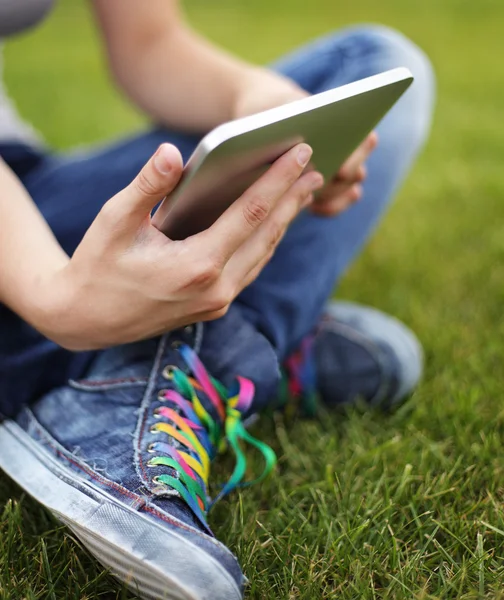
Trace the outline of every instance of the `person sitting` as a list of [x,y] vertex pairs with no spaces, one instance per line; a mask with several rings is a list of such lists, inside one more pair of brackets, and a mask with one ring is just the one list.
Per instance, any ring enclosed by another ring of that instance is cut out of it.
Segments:
[[[158,125],[149,131],[101,149],[61,154],[49,150],[19,118],[4,93],[0,91],[0,414],[0,467],[69,526],[97,558],[144,597],[241,599],[245,580],[236,557],[212,535],[207,519],[210,466],[225,438],[237,455],[237,467],[219,497],[243,483],[245,457],[238,444],[249,441],[263,452],[269,472],[275,463],[272,451],[246,431],[242,421],[276,404],[283,382],[307,403],[315,395],[328,407],[364,399],[372,406],[393,407],[412,391],[422,374],[422,352],[417,338],[402,323],[374,309],[330,299],[335,286],[368,239],[407,174],[428,134],[434,98],[432,66],[421,50],[399,33],[381,26],[358,26],[329,34],[293,52],[266,69],[246,62],[212,45],[188,25],[177,0],[94,0],[92,4],[112,73],[121,90]],[[397,66],[407,66],[416,78],[414,84],[379,126],[326,183],[317,172],[304,173],[312,149],[301,143],[277,160],[209,229],[180,242],[168,239],[150,224],[151,210],[177,185],[185,162],[204,133],[221,123],[360,79]],[[38,23],[51,10],[51,0],[0,0],[0,38]]]

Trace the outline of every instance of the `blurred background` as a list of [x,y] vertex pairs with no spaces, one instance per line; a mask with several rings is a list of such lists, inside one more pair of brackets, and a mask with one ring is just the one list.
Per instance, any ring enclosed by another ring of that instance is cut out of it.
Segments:
[[[501,598],[504,582],[503,564],[496,559],[504,553],[503,475],[504,403],[504,116],[504,1],[495,0],[185,0],[190,22],[218,43],[250,60],[267,63],[286,51],[332,29],[359,22],[378,22],[398,29],[423,48],[433,62],[438,82],[438,100],[431,140],[383,224],[338,290],[340,296],[371,304],[398,316],[415,330],[426,347],[426,378],[413,399],[414,409],[382,420],[350,416],[342,428],[338,419],[321,424],[297,424],[290,433],[277,423],[267,435],[280,453],[282,478],[246,494],[245,516],[226,501],[215,515],[216,529],[245,562],[253,582],[251,597],[332,598],[327,590],[339,588],[338,598]],[[101,49],[85,1],[60,0],[56,12],[37,30],[6,45],[6,82],[22,113],[58,149],[106,140],[145,126],[144,120],[114,92],[101,58]],[[334,525],[334,563],[326,574],[320,531],[327,531],[326,519]],[[368,521],[375,514],[369,533],[338,535]],[[0,502],[20,494],[0,481]],[[378,597],[365,582],[372,571],[379,590],[391,590]],[[334,471],[345,494],[330,491]],[[305,496],[311,494],[309,518],[303,520]],[[267,512],[268,494],[275,499],[276,513]],[[292,523],[300,523],[301,540],[292,535]],[[389,530],[398,533],[396,543],[386,539]],[[288,512],[295,500],[300,514]],[[38,546],[25,541],[37,557]],[[314,595],[299,592],[310,585]],[[60,539],[58,532],[51,540],[54,547]],[[255,521],[259,504],[261,525]],[[35,527],[39,534],[48,526]],[[268,595],[274,582],[276,593]]]

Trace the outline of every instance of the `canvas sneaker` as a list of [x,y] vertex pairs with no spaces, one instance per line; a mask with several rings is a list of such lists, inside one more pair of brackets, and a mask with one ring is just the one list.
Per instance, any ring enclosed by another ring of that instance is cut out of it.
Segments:
[[421,345],[414,333],[398,320],[378,310],[350,302],[334,301],[327,304],[323,316],[314,333],[305,338],[298,349],[285,361],[286,387],[285,394],[302,399],[305,412],[314,413],[318,397],[327,407],[353,403],[359,398],[374,406],[389,408],[396,406],[410,394],[419,382],[423,369],[423,353]]
[[242,419],[260,408],[278,387],[279,371],[277,360],[269,343],[233,309],[222,320],[187,328],[162,337],[101,352],[84,379],[73,381],[22,410],[17,417],[0,423],[0,468],[69,527],[98,560],[142,598],[182,600],[239,600],[242,596],[245,579],[236,557],[213,534],[206,519],[211,502],[207,494],[211,462],[226,443],[236,454],[236,466],[228,482],[217,492],[216,499],[243,484],[246,469],[245,454],[239,447],[250,443],[264,455],[265,469],[258,481],[274,468],[275,458],[273,451],[246,432]]

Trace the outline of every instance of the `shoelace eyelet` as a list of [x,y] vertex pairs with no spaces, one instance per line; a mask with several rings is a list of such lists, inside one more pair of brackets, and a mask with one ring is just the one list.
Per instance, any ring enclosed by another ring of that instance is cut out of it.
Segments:
[[162,375],[166,380],[171,381],[173,378],[173,374],[177,367],[173,365],[168,365],[162,370]]
[[[148,447],[148,452],[157,454],[163,458],[158,460],[153,457],[146,461],[149,467],[171,467],[167,474],[153,476],[150,480],[154,486],[159,486],[157,493],[164,494],[169,492],[185,501],[202,523],[206,525],[206,514],[208,510],[207,488],[210,463],[224,436],[228,437],[236,455],[236,465],[232,476],[215,498],[214,502],[238,487],[260,482],[274,467],[276,458],[272,450],[263,443],[246,435],[240,417],[249,407],[253,397],[253,386],[249,380],[241,378],[237,389],[228,390],[219,382],[210,376],[190,345],[182,344],[180,355],[187,368],[167,364],[162,370],[162,376],[169,381],[174,380],[167,390],[159,390],[158,398],[170,406],[169,410],[159,405],[154,413],[155,417],[166,417],[168,424],[157,423],[150,426],[149,430],[152,435],[168,436],[171,448],[165,448],[165,444],[151,443]],[[245,456],[237,448],[240,440],[247,441],[259,449],[263,455],[266,463],[263,473],[252,482],[242,482],[246,468]],[[206,403],[213,405],[219,416],[215,419],[207,408]],[[201,401],[197,394],[197,389],[206,395],[206,401]]]
[[161,409],[158,408],[154,409],[153,414],[156,419],[160,419],[161,417],[160,410]]
[[159,465],[154,464],[153,465],[152,460],[148,460],[150,461],[147,461],[146,465],[148,468],[152,468],[159,467]]

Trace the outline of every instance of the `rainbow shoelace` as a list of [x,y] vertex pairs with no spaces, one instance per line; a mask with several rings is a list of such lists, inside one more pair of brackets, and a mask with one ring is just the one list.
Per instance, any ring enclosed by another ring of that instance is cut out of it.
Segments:
[[[212,505],[234,489],[259,483],[271,473],[276,463],[276,455],[271,448],[248,433],[242,422],[242,416],[250,407],[254,393],[254,384],[249,380],[238,376],[235,385],[229,390],[209,375],[196,353],[188,345],[180,344],[177,349],[194,377],[177,368],[165,369],[165,377],[173,383],[173,389],[161,390],[159,398],[165,405],[155,409],[156,418],[163,419],[150,430],[154,433],[163,433],[178,441],[179,448],[164,442],[154,442],[149,448],[149,452],[159,454],[147,463],[153,467],[165,466],[174,470],[174,475],[162,474],[154,478],[155,483],[174,489],[206,526],[206,514]],[[228,481],[211,502],[207,493],[211,461],[218,452],[230,446],[236,457],[235,468]],[[244,481],[247,467],[246,457],[240,446],[241,441],[246,442],[261,452],[265,461],[265,467],[261,475],[252,481]],[[203,392],[209,400],[218,416],[218,421],[205,409],[197,394],[197,390]]]

